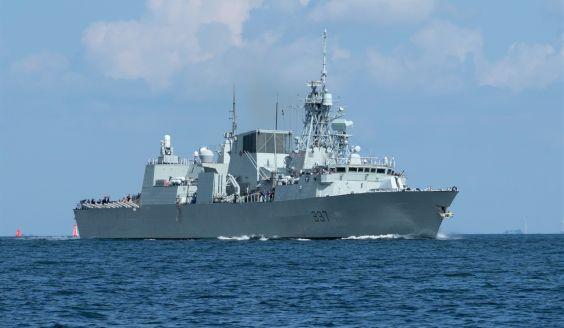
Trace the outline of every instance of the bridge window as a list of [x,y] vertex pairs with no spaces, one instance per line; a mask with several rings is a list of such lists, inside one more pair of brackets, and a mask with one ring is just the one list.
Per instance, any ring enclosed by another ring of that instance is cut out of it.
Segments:
[[336,170],[336,172],[345,172],[346,170],[346,168],[344,167],[337,167]]
[[386,170],[384,169],[378,168],[377,170],[377,174],[378,173],[384,174]]

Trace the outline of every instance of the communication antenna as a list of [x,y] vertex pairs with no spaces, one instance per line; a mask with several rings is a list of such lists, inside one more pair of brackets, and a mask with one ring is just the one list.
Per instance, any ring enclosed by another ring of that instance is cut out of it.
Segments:
[[278,114],[279,100],[279,96],[277,92],[276,104],[275,111],[276,109],[275,120],[275,130],[278,130]]
[[277,142],[278,136],[277,138],[278,132],[278,112],[279,96],[277,92],[276,104],[275,109],[276,109],[275,122],[275,130],[273,135],[274,141],[274,167],[275,167],[273,179],[273,188],[276,188],[277,183],[278,171],[277,158],[278,160],[277,147]]
[[326,46],[327,35],[327,31],[325,28],[323,35],[323,65],[321,75],[321,80],[323,89],[325,89],[327,73],[326,64],[326,55],[327,51]]
[[232,117],[231,115],[232,125],[232,129],[231,133],[233,137],[234,136],[237,128],[237,124],[236,105],[236,100],[235,89],[235,85],[233,85],[232,98],[232,107],[231,111]]

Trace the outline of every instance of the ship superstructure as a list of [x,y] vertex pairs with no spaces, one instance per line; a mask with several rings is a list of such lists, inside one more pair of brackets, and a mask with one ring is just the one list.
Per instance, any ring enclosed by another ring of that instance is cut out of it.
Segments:
[[435,236],[443,219],[453,215],[447,210],[457,193],[456,188],[422,190],[408,187],[405,174],[396,172],[394,158],[362,157],[361,148],[350,144],[352,121],[346,119],[344,107],[333,108],[333,98],[327,86],[326,44],[327,34],[323,32],[323,61],[320,79],[308,82],[310,90],[304,101],[304,123],[301,135],[293,136],[291,131],[263,129],[237,133],[235,94],[233,98],[231,131],[225,133],[221,148],[216,151],[203,147],[196,151],[192,159],[182,159],[174,153],[170,135],[165,135],[162,141],[159,156],[147,163],[140,194],[115,201],[105,199],[101,201],[82,200],[75,210],[75,216],[82,238],[212,238],[222,236],[264,236],[314,238],[335,238],[356,235],[407,234]]

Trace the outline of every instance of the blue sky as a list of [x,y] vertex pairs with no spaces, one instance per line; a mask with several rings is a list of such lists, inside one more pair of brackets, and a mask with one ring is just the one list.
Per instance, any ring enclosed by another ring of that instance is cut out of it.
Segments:
[[[72,209],[78,199],[108,194],[115,197],[139,191],[146,160],[157,154],[161,135],[171,133],[176,151],[188,157],[199,146],[217,144],[229,126],[228,117],[232,84],[237,88],[241,129],[273,126],[273,109],[277,92],[283,107],[299,105],[307,80],[319,78],[321,33],[326,27],[329,35],[328,85],[355,124],[354,138],[366,154],[395,156],[399,169],[405,169],[411,186],[458,186],[461,191],[452,208],[457,216],[443,225],[444,232],[495,233],[527,226],[529,232],[560,232],[564,215],[564,83],[564,3],[560,1],[435,1],[431,0],[317,1],[24,1],[0,1],[0,235],[12,235],[18,227],[28,234],[45,235],[71,234],[73,222]],[[297,119],[287,113],[284,124]]]

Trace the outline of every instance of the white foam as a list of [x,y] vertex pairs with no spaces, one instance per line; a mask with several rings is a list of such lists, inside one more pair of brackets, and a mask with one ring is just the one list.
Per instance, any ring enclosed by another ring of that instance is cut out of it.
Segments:
[[387,239],[393,239],[404,238],[406,237],[401,235],[395,234],[386,234],[382,235],[371,235],[351,236],[340,239],[345,240],[368,240]]
[[228,240],[243,241],[250,240],[251,238],[251,237],[247,235],[244,235],[240,236],[231,236],[233,237],[219,236],[218,239],[221,240]]
[[252,234],[254,235],[229,236],[222,236],[216,237],[220,240],[235,241],[245,241],[252,240],[267,241],[271,239],[275,239],[279,238],[277,236],[273,236],[269,237],[262,235],[256,235]]
[[460,238],[462,237],[458,236],[449,235],[445,233],[439,233],[441,232],[437,233],[436,238],[438,240],[453,240],[462,239]]
[[312,239],[301,238],[297,238],[294,240],[301,241],[309,241]]

